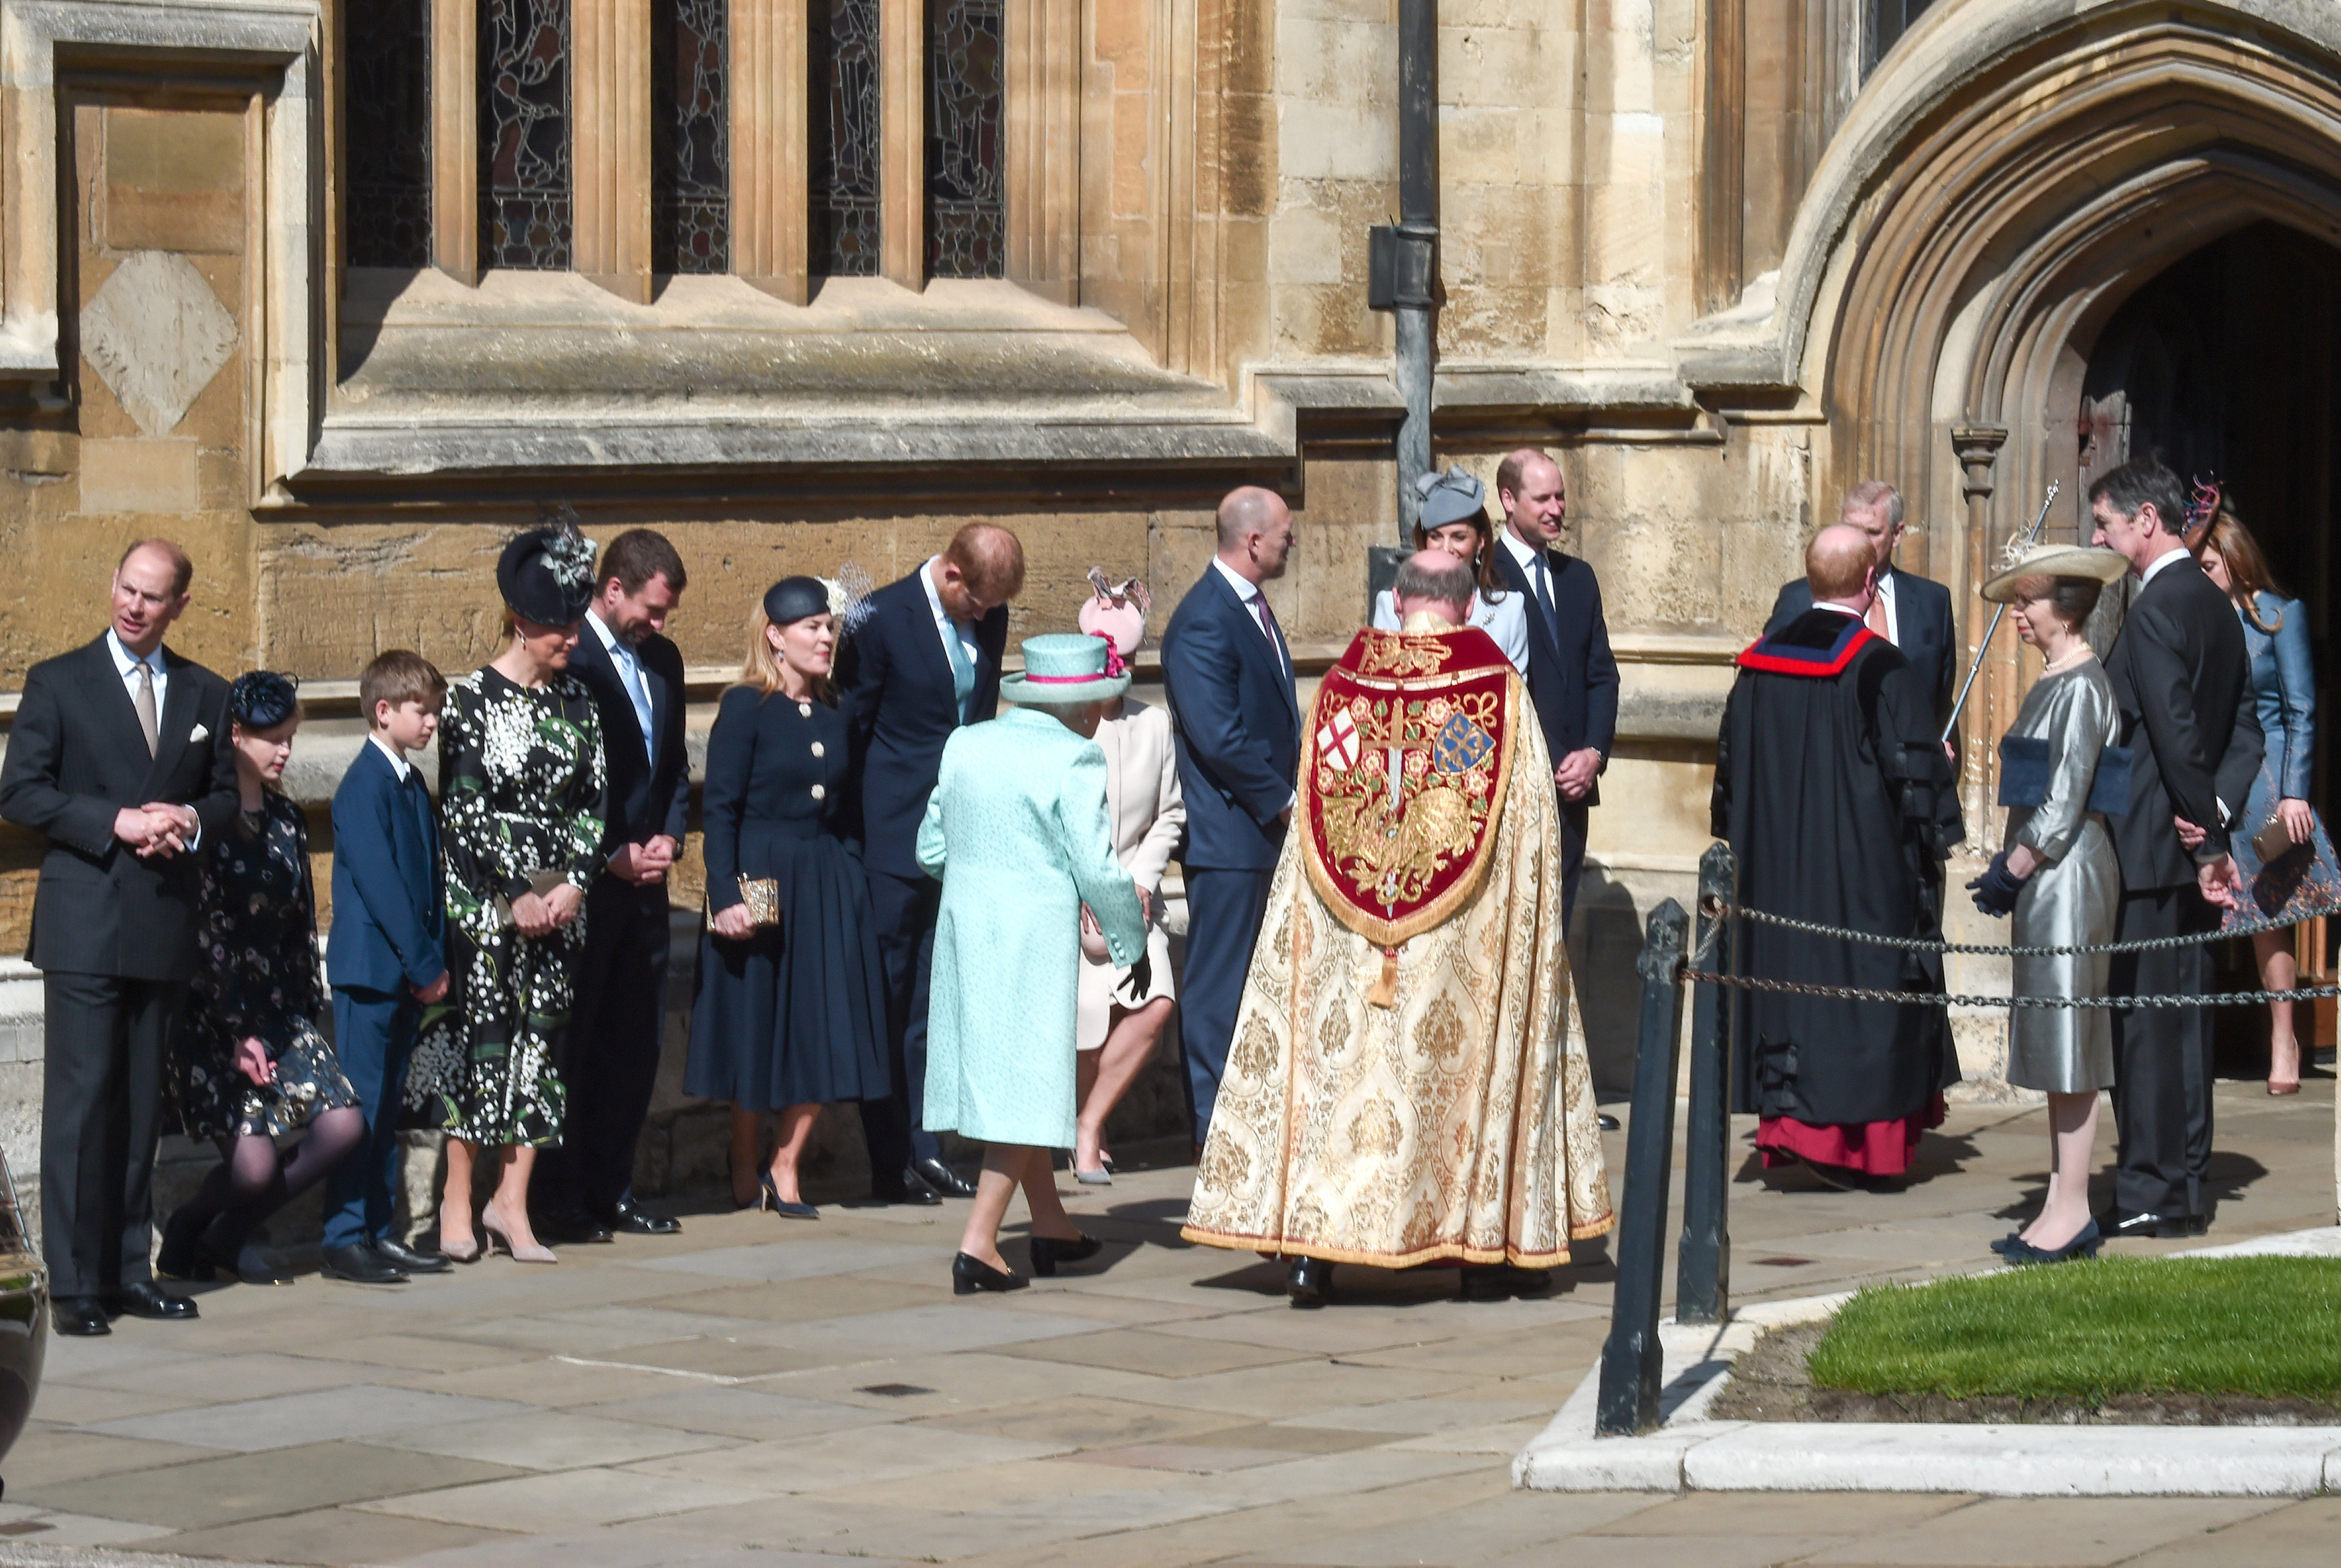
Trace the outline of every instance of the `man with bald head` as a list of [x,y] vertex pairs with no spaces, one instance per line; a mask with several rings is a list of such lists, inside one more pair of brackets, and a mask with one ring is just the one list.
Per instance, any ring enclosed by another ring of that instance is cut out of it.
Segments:
[[[1905,502],[1896,488],[1883,480],[1867,480],[1848,491],[1841,502],[1839,521],[1860,531],[1868,541],[1877,570],[1876,588],[1864,620],[1873,631],[1901,649],[1928,693],[1939,732],[1949,718],[1958,673],[1956,628],[1948,588],[1894,564],[1893,557],[1904,530]],[[1798,577],[1781,587],[1765,631],[1775,631],[1814,606],[1807,579]]]
[[939,1139],[919,1124],[925,1077],[929,978],[941,887],[918,866],[915,851],[919,826],[938,777],[943,746],[956,728],[993,717],[1008,629],[1008,604],[1021,590],[1026,567],[1017,535],[995,523],[974,522],[959,529],[943,551],[870,597],[865,618],[841,641],[837,679],[845,694],[860,777],[865,862],[889,994],[887,1029],[893,1087],[891,1098],[861,1103],[875,1198],[887,1202],[932,1204],[941,1196],[973,1196],[974,1186],[943,1161]]
[[[1879,567],[1871,540],[1858,528],[1837,523],[1817,533],[1805,557],[1810,605],[1743,651],[1718,739],[1710,827],[1738,856],[1740,899],[1753,909],[1877,935],[1939,938],[1943,858],[1963,835],[1951,767],[1939,745],[1928,684],[1899,649],[1868,624]],[[1733,1032],[1738,1108],[1761,1116],[1758,1142],[1768,1166],[1801,1165],[1831,1186],[1867,1186],[1906,1173],[1923,1129],[1941,1121],[1944,1088],[1959,1076],[1942,1008],[1753,991]],[[1939,956],[1805,934],[1768,923],[1738,928],[1740,971],[1771,979],[1908,992],[1941,992]]]
[[1296,796],[1300,725],[1291,657],[1262,585],[1283,575],[1295,535],[1290,510],[1275,492],[1249,485],[1228,493],[1218,509],[1216,557],[1179,604],[1165,630],[1161,648],[1167,691],[1176,729],[1177,763],[1187,808],[1187,846],[1181,859],[1190,917],[1179,1004],[1195,1146],[1204,1143],[1226,1061],[1247,970]]
[[119,561],[111,583],[111,625],[95,641],[30,669],[0,770],[0,817],[45,837],[27,957],[45,975],[45,1084],[41,1155],[43,1243],[58,1333],[103,1335],[119,1313],[160,1319],[195,1317],[194,1302],[159,1291],[151,1274],[152,1179],[169,1040],[198,958],[199,865],[192,850],[236,815],[239,796],[224,680],[163,646],[164,634],[188,606],[194,566],[177,544],[155,539],[133,544]]

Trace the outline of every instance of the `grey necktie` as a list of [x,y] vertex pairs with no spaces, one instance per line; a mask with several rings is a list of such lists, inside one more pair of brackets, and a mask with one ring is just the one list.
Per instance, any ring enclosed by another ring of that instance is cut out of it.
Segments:
[[136,683],[133,696],[134,707],[151,758],[159,751],[159,726],[152,666],[142,659],[136,665]]

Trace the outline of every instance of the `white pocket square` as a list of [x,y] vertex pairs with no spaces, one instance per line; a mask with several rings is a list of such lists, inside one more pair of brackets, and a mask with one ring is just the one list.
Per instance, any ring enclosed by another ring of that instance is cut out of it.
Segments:
[[199,744],[208,739],[212,733],[205,725],[198,723],[190,730],[189,744]]

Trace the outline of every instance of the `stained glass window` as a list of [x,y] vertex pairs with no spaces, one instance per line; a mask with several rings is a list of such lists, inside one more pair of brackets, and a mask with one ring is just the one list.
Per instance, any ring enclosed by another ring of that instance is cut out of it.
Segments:
[[346,196],[347,254],[351,266],[421,268],[430,261],[429,0],[348,0],[344,15],[344,58],[348,130],[343,182]]
[[569,129],[569,7],[566,0],[480,0],[482,95],[480,116],[483,265],[524,270],[564,270],[572,265],[573,228]]
[[875,276],[880,269],[879,0],[829,0],[813,7],[812,74],[818,101],[825,86],[825,110],[812,116],[811,184],[813,228],[811,259],[813,271],[835,276]]
[[927,216],[929,274],[945,278],[1000,277],[1003,272],[1004,193],[1003,189],[1004,11],[1003,0],[929,0]]
[[657,0],[652,26],[652,270],[667,273],[721,273],[729,268],[728,0]]

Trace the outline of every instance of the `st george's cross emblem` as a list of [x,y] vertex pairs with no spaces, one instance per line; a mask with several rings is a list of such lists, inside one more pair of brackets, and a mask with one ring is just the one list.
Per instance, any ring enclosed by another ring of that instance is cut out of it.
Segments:
[[1318,759],[1336,771],[1346,772],[1355,765],[1359,758],[1360,745],[1356,724],[1348,708],[1336,710],[1329,720],[1320,726],[1315,739]]

